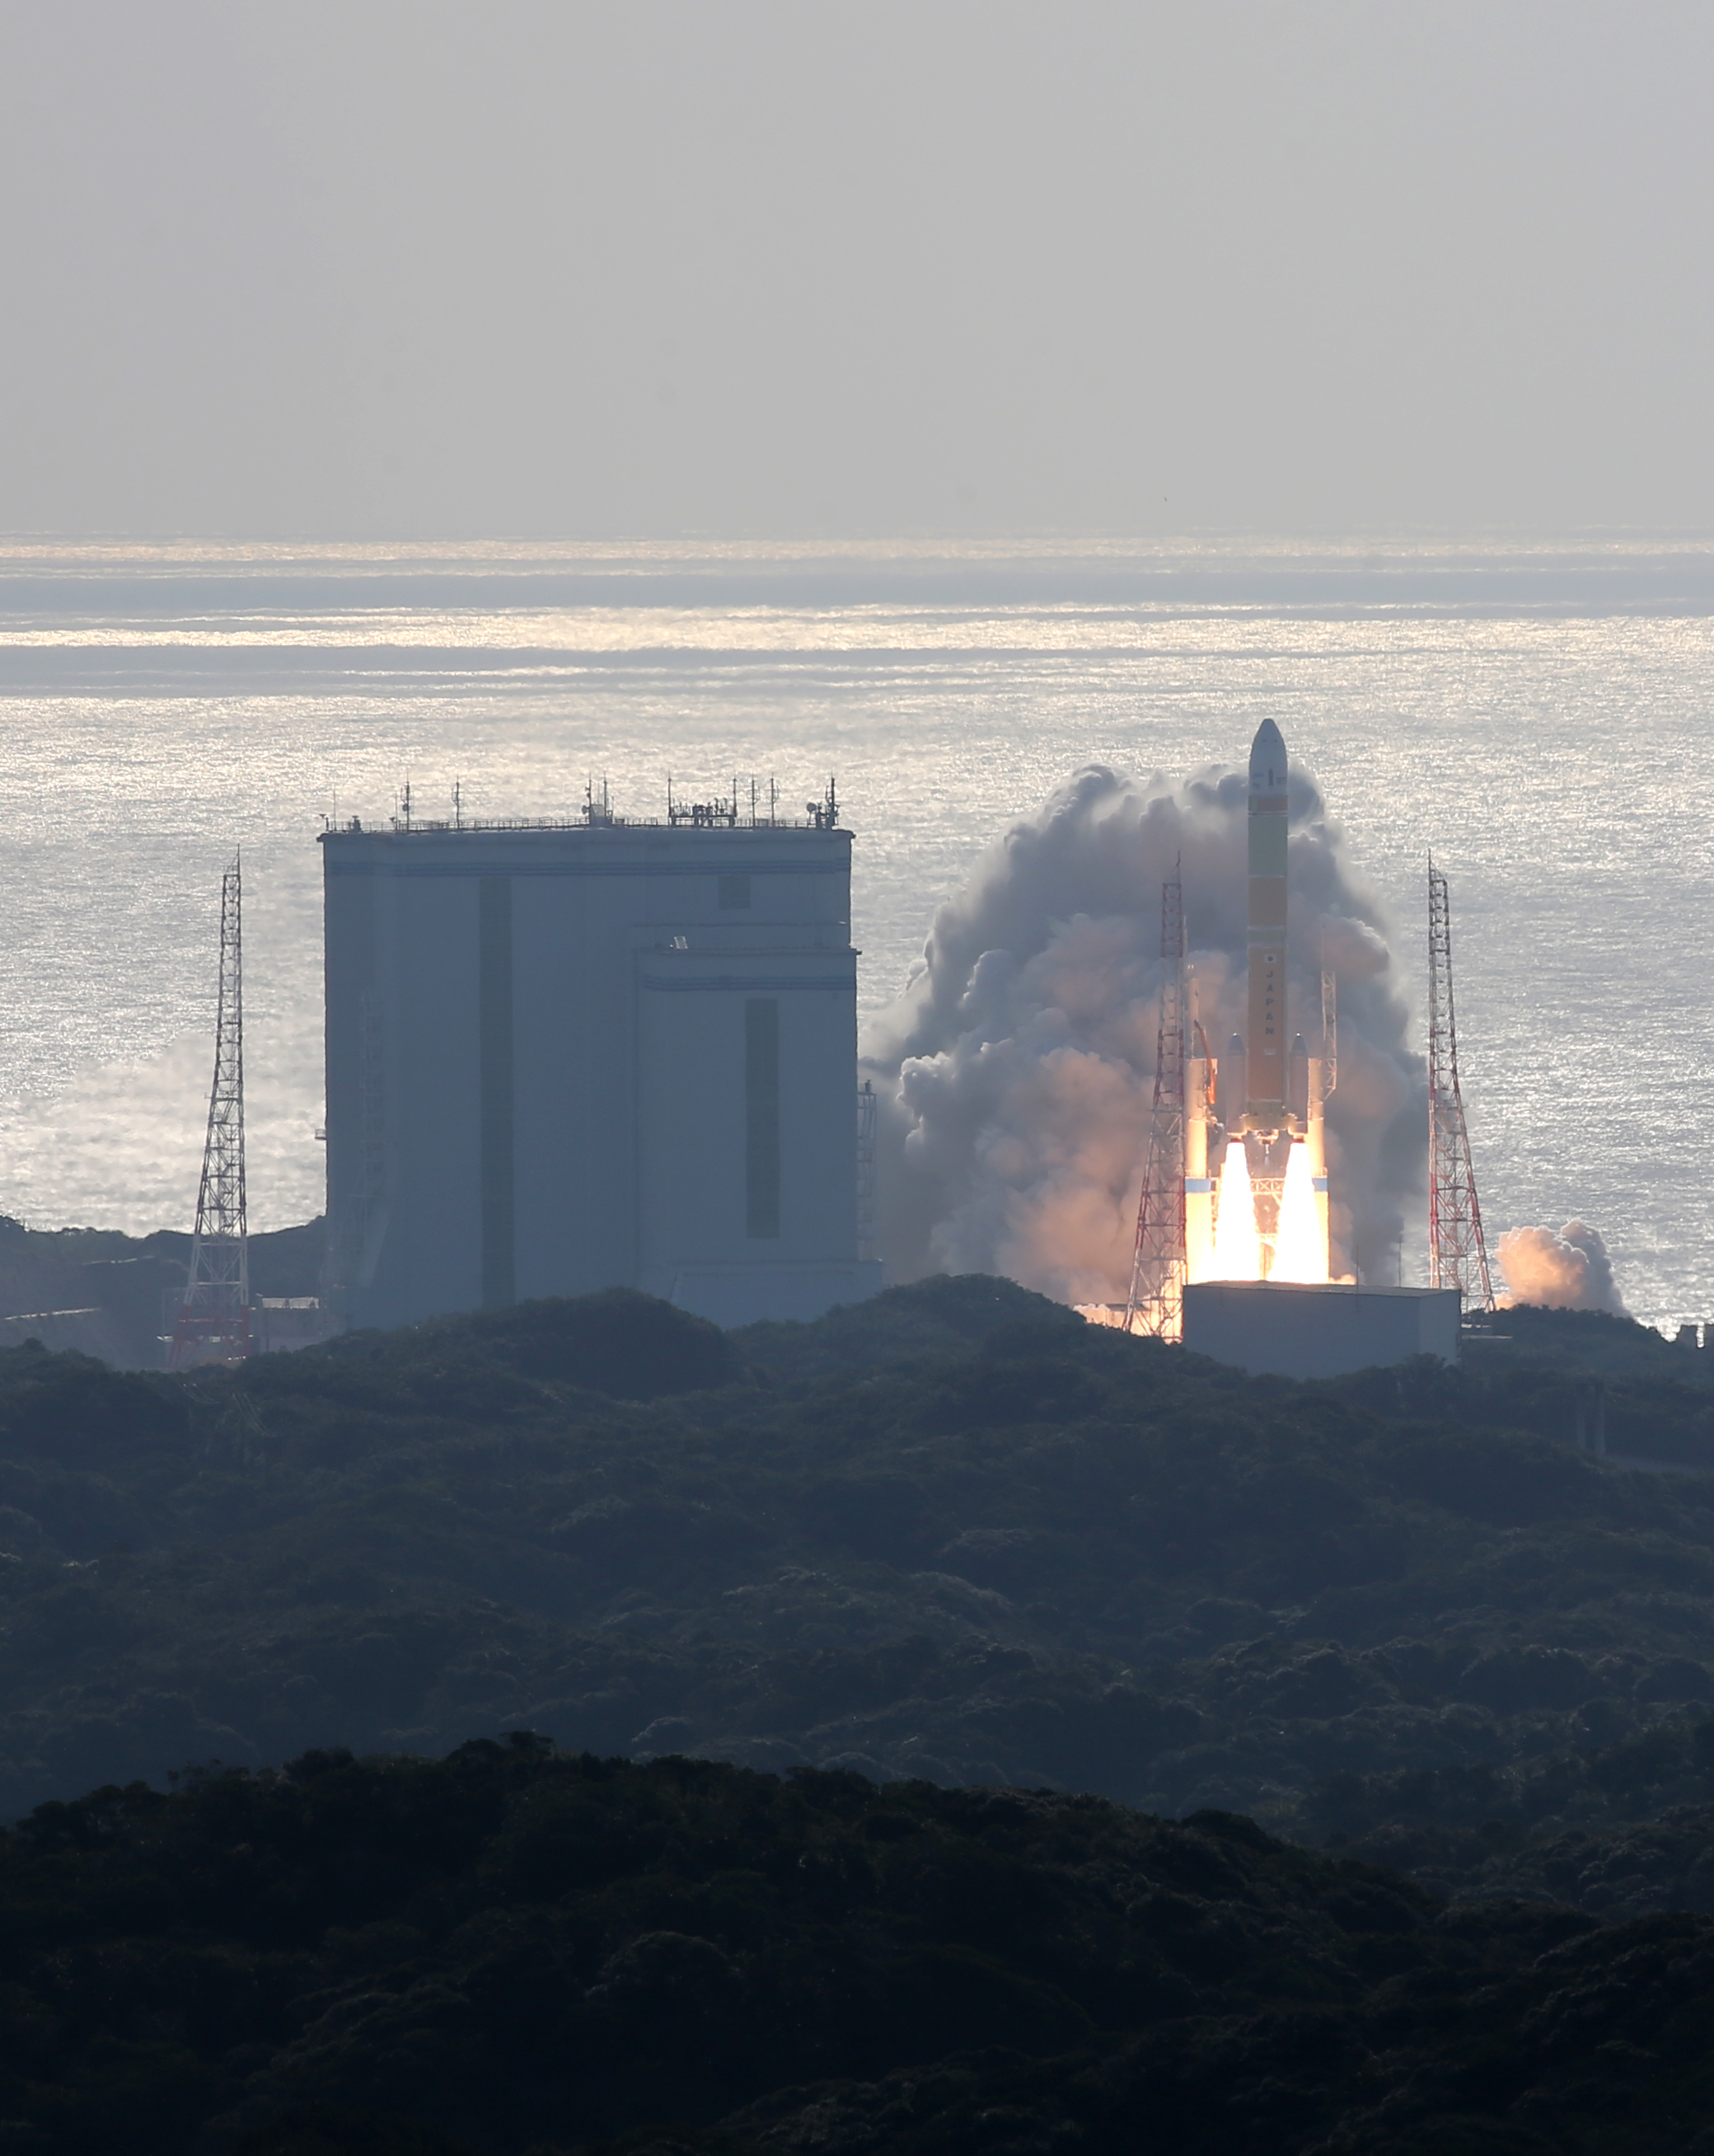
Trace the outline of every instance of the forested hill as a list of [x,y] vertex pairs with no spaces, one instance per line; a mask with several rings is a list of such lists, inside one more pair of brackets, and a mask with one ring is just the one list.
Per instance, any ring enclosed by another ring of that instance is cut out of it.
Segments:
[[1160,2156],[1682,2155],[1713,2129],[1714,1917],[1676,1915],[1607,1927],[1567,1909],[1515,1901],[1447,1907],[1393,1874],[1296,1850],[1224,1812],[1167,1823],[1085,1797],[896,1784],[806,1769],[784,1781],[711,1762],[575,1759],[523,1737],[465,1745],[441,1763],[310,1753],[280,1773],[198,1775],[169,1798],[140,1789],[44,1810],[0,1841],[1,2099],[7,2146],[71,2156],[541,2156],[618,2136],[659,2156],[798,2151],[1160,2151]]
[[1170,1348],[1098,1330],[1003,1281],[926,1282],[803,1326],[726,1336],[654,1301],[620,1294],[455,1320],[176,1380],[23,1348],[0,1357],[4,1815],[201,1759],[259,1766],[331,1744],[438,1756],[468,1738],[525,1727],[596,1754],[703,1753],[757,1768],[849,1767],[870,1778],[1090,1790],[1173,1816],[1209,1806],[1254,1814],[1278,1831],[1393,1861],[1443,1890],[1498,1881],[1609,1914],[1714,1902],[1714,1849],[1701,1807],[1714,1803],[1714,1482],[1614,1467],[1572,1443],[1593,1367],[1608,1370],[1605,1428],[1614,1451],[1714,1466],[1713,1396],[1693,1381],[1700,1358],[1614,1321],[1519,1312],[1455,1373],[1427,1365],[1316,1386],[1248,1379]]

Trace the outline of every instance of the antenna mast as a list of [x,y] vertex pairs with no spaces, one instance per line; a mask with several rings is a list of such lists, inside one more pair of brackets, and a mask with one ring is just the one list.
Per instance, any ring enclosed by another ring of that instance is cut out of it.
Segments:
[[167,1367],[177,1371],[206,1363],[239,1363],[250,1353],[243,1092],[241,898],[240,865],[237,858],[223,879],[215,1067],[186,1295],[172,1339]]
[[1448,889],[1445,876],[1434,866],[1431,855],[1429,860],[1429,1237],[1430,1285],[1435,1288],[1456,1287],[1464,1297],[1489,1312],[1495,1308],[1495,1296],[1481,1222],[1458,1073]]
[[1162,970],[1155,1081],[1148,1150],[1140,1203],[1125,1326],[1129,1332],[1174,1341],[1183,1337],[1183,1290],[1186,1274],[1184,1133],[1185,1103],[1185,957],[1182,883],[1178,863],[1173,877],[1162,885],[1161,946]]

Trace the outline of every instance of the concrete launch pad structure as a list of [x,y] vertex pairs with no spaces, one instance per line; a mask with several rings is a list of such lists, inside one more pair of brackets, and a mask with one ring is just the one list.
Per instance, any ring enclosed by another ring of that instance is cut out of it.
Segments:
[[1297,1379],[1336,1377],[1427,1354],[1450,1363],[1458,1360],[1462,1300],[1458,1290],[1206,1281],[1187,1285],[1183,1299],[1183,1343],[1189,1350],[1257,1374],[1274,1374]]
[[346,1326],[397,1326],[440,1313],[631,1285],[728,1326],[762,1318],[808,1318],[882,1286],[881,1266],[859,1258],[854,952],[849,942],[850,840],[830,792],[804,823],[740,819],[736,798],[652,824],[623,824],[594,803],[579,824],[506,826],[399,822],[379,832],[352,824],[324,833],[329,1296]]

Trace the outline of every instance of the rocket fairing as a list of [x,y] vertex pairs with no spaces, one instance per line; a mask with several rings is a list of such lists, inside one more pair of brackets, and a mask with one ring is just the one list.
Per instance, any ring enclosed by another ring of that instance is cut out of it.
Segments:
[[1253,740],[1249,767],[1248,820],[1248,1051],[1243,1122],[1247,1128],[1276,1131],[1286,1126],[1288,1116],[1286,1043],[1286,983],[1287,829],[1287,757],[1280,731],[1271,719],[1264,719]]

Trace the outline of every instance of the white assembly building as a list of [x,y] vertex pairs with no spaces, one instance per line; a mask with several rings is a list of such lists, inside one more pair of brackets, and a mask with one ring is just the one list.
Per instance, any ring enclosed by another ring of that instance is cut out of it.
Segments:
[[733,801],[673,811],[665,824],[622,824],[596,805],[575,825],[351,825],[324,834],[329,1292],[341,1322],[389,1327],[448,1312],[629,1284],[730,1327],[760,1318],[807,1318],[880,1287],[882,1268],[859,1248],[854,952],[849,940],[850,834],[839,827],[832,793],[803,824],[740,818]]

